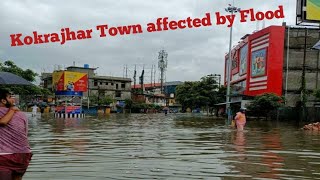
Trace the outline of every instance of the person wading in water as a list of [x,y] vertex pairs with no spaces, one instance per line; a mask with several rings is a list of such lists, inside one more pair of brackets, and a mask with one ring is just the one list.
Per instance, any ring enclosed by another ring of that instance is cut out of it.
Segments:
[[246,123],[246,119],[245,112],[246,110],[243,108],[241,108],[239,112],[236,114],[235,118],[236,126],[238,131],[243,131],[244,129],[244,127]]

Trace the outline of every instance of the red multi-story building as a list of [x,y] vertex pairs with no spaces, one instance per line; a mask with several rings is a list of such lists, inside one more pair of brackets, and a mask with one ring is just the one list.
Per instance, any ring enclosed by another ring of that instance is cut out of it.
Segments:
[[[229,76],[233,94],[237,92],[244,95],[253,96],[268,92],[272,92],[282,96],[282,85],[284,46],[285,27],[281,26],[272,26],[253,34],[244,36],[242,40],[231,52],[232,61],[231,76]],[[225,57],[225,63],[229,59],[228,54]],[[225,78],[227,76],[225,70]]]
[[[312,91],[319,89],[320,81],[320,54],[318,50],[312,50],[311,47],[319,40],[320,36],[319,30],[314,28],[305,28],[282,26],[270,26],[254,33],[245,35],[238,44],[232,49],[231,54],[232,65],[230,78],[231,92],[231,102],[240,102],[245,97],[251,97],[265,93],[273,93],[286,98],[286,105],[291,107],[295,106],[297,102],[301,100],[301,90],[303,79],[306,81],[305,89],[309,92],[308,102],[309,106],[313,106],[315,99],[312,95]],[[227,85],[227,61],[229,57],[228,53],[225,57],[225,85]]]

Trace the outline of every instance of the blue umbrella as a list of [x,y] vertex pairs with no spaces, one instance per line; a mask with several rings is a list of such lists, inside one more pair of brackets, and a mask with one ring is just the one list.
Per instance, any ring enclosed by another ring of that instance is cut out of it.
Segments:
[[11,73],[7,72],[0,72],[0,85],[33,85],[32,83],[21,77]]

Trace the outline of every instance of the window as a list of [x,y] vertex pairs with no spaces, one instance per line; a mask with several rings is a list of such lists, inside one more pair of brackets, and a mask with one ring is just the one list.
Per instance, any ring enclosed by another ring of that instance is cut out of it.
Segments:
[[118,84],[116,84],[116,89],[118,89]]
[[125,89],[123,88],[125,88],[125,84],[123,82],[121,85],[121,88]]
[[115,83],[111,83],[112,87],[114,84]]
[[94,81],[94,86],[97,86],[98,84],[98,82],[96,81]]
[[100,85],[102,85],[102,82],[100,82]]
[[121,98],[121,91],[116,91],[115,93],[115,97],[120,98]]

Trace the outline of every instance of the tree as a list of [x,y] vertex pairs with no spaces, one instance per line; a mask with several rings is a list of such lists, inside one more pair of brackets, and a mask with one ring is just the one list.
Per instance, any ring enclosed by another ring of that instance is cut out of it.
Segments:
[[184,110],[188,108],[194,109],[192,108],[210,107],[217,103],[217,98],[218,86],[216,81],[214,77],[209,75],[210,76],[206,76],[202,77],[200,81],[190,82],[186,82],[182,85],[178,85],[176,89],[177,99],[181,105],[182,105]]
[[[2,63],[0,63],[0,71],[9,72],[19,76],[33,83],[38,75],[37,73],[29,69],[24,70],[16,65],[13,61],[12,61],[9,60]],[[41,88],[36,86],[23,86],[14,85],[16,86],[10,85],[2,85],[2,87],[6,88],[15,93],[16,94],[32,96],[35,95],[49,95],[53,94],[50,90]]]
[[131,109],[133,105],[133,101],[130,99],[125,99],[125,109]]
[[94,104],[100,106],[109,106],[113,101],[114,100],[110,97],[109,96],[99,97],[96,95],[92,95],[89,97],[91,104]]
[[8,60],[3,63],[0,63],[0,71],[9,72],[17,75],[22,77],[27,80],[31,82],[34,82],[36,77],[39,75],[35,72],[29,69],[24,70],[16,65],[15,64],[13,61]]
[[113,99],[109,96],[104,96],[103,98],[99,99],[100,101],[98,102],[102,105],[104,105],[109,106],[112,102],[113,104]]
[[193,108],[194,104],[194,94],[193,89],[195,86],[197,82],[185,82],[181,85],[178,85],[176,88],[176,98],[182,106],[182,107],[184,110],[188,108]]
[[221,88],[220,86],[216,95],[217,104],[218,103],[222,103],[226,101],[226,96],[227,88],[225,86],[221,86]]
[[251,104],[249,105],[248,109],[259,116],[262,115],[266,117],[267,120],[267,118],[269,113],[274,110],[278,109],[278,108],[283,106],[283,102],[284,100],[283,98],[272,93],[266,93],[255,97]]

